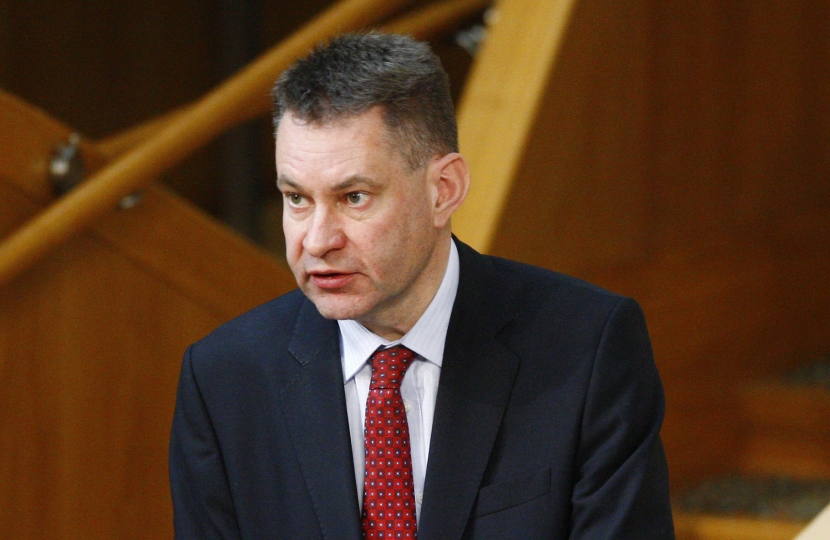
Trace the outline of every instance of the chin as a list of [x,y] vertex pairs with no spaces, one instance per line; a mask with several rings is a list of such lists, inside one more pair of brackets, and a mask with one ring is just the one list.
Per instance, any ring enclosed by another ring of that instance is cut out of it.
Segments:
[[312,303],[314,303],[318,311],[324,318],[329,319],[343,320],[350,319],[357,319],[363,315],[368,311],[359,304],[359,299],[346,295],[338,295],[329,293],[307,292],[306,295]]

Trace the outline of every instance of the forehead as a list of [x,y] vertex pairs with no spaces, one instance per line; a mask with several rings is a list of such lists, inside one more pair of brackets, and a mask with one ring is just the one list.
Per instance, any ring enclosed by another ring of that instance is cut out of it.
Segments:
[[287,112],[280,121],[276,136],[276,162],[278,177],[299,180],[306,175],[367,174],[378,168],[403,167],[403,162],[397,152],[390,151],[386,133],[387,129],[381,111],[376,108],[356,116],[328,123],[306,122]]

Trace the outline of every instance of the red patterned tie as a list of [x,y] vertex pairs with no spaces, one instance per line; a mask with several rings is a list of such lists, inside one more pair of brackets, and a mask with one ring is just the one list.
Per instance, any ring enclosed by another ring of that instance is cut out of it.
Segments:
[[365,416],[365,472],[362,522],[364,539],[417,539],[417,527],[408,425],[400,388],[405,373],[416,354],[402,346],[397,346],[375,352],[371,358],[372,375]]

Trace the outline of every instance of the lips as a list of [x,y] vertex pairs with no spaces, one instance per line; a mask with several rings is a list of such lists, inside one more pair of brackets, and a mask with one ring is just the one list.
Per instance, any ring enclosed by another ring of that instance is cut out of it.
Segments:
[[309,279],[317,288],[328,290],[339,289],[348,285],[354,278],[355,274],[351,273],[325,272],[315,272],[313,273],[309,273]]

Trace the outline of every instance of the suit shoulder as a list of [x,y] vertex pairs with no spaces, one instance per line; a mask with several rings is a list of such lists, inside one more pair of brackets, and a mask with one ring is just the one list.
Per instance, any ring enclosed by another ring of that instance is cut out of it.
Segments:
[[534,304],[533,299],[548,301],[552,298],[582,304],[601,306],[612,308],[626,297],[575,277],[547,269],[494,256],[486,256],[487,260],[493,267],[502,280],[519,294],[524,302],[530,301]]
[[192,345],[193,351],[198,351],[201,356],[236,357],[244,356],[246,352],[263,347],[270,347],[287,342],[295,325],[298,313],[306,298],[300,290],[295,290],[258,306],[242,314],[219,326],[209,334]]
[[494,256],[480,254],[468,246],[456,240],[461,266],[461,278],[458,293],[472,302],[486,302],[492,310],[505,313],[509,317],[514,317],[523,324],[533,321],[565,320],[569,326],[577,325],[602,326],[618,306],[632,306],[636,312],[640,308],[635,301],[574,277],[539,267]]

